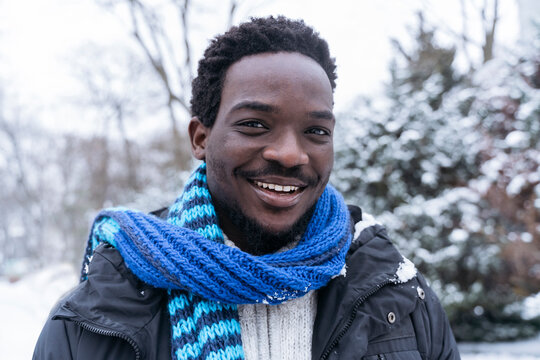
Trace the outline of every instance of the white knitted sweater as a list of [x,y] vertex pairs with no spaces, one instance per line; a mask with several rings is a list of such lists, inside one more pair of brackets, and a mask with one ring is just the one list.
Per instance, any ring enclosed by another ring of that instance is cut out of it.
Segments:
[[314,290],[304,296],[277,305],[251,304],[238,306],[242,343],[247,360],[259,359],[261,360],[280,359],[286,360],[310,359],[313,328],[316,312],[317,298]]
[[[246,360],[268,360],[272,359],[291,360],[311,359],[311,351],[313,327],[316,315],[317,301],[316,291],[312,291],[301,297],[287,301],[278,305],[254,304],[238,305],[238,311],[241,328],[241,337]],[[225,237],[225,245],[235,246],[233,242]],[[296,243],[280,250],[281,251],[294,247]]]

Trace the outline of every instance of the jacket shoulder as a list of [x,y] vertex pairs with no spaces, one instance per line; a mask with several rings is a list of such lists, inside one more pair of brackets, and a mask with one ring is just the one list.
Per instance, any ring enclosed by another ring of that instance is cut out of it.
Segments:
[[151,211],[149,214],[157,217],[164,220],[166,219],[169,211],[169,207],[162,207],[162,208]]
[[131,360],[135,358],[135,354],[134,350],[127,342],[116,337],[108,337],[86,330],[75,322],[64,319],[51,317],[47,320],[37,341],[33,355],[33,360],[55,360],[59,359],[68,360],[72,359],[83,360],[106,359],[115,360]]
[[386,229],[370,215],[360,213],[360,219],[354,222],[354,238],[347,259],[347,269],[346,276],[333,279],[328,285],[319,292],[319,300],[313,340],[313,355],[318,358],[324,355],[329,359],[336,357],[341,359],[356,358],[360,355],[370,359],[382,358],[390,353],[404,359],[459,359],[459,353],[445,313],[436,296],[411,262],[403,257],[391,241]]
[[138,350],[143,357],[160,359],[170,355],[169,338],[162,335],[170,331],[167,310],[165,306],[166,294],[163,290],[152,288],[138,280],[128,269],[117,250],[109,246],[101,245],[96,248],[89,266],[89,278],[82,282],[59,301],[51,313],[42,330],[34,351],[34,359],[133,359]]

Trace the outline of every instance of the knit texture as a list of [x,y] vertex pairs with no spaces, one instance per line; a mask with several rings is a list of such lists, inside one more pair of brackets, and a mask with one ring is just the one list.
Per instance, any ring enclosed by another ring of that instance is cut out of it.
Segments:
[[169,294],[169,311],[171,319],[171,345],[173,359],[235,359],[244,357],[236,304],[261,303],[276,304],[305,295],[309,291],[322,287],[343,268],[351,239],[348,211],[340,194],[330,186],[326,188],[317,203],[313,216],[297,246],[288,251],[260,256],[254,256],[223,244],[223,237],[206,183],[206,167],[203,163],[189,179],[182,194],[170,209],[167,222],[147,214],[124,209],[112,209],[101,212],[94,222],[90,236],[81,277],[86,278],[87,265],[96,246],[104,240],[118,249],[129,269],[141,280],[155,287],[167,289]]
[[306,360],[311,359],[311,349],[314,323],[316,315],[317,297],[317,291],[312,291],[302,297],[290,300],[277,305],[253,304],[238,305],[238,309],[243,349],[247,360],[270,360],[274,359],[287,360]]
[[[317,314],[317,291],[313,290],[301,297],[275,305],[259,304],[238,304],[238,312],[241,329],[242,345],[246,360],[270,360],[274,359],[287,360],[311,360],[311,351],[314,322]],[[294,248],[300,239],[298,235],[298,240],[290,243],[277,251],[282,252]],[[236,247],[234,243],[224,233],[224,243],[229,246]]]

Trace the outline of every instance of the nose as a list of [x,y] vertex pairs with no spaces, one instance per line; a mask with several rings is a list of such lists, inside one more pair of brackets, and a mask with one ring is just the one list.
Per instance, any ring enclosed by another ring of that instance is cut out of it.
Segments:
[[290,168],[297,166],[308,164],[309,159],[308,155],[301,142],[293,131],[287,131],[280,134],[269,144],[264,148],[262,156],[266,161],[274,161],[280,163],[283,167]]

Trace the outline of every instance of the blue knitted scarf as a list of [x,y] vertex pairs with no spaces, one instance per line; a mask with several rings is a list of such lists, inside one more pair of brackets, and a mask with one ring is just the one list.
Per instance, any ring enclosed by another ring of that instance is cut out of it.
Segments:
[[185,187],[183,193],[170,208],[167,221],[139,212],[123,209],[113,209],[102,211],[96,218],[92,227],[82,272],[82,279],[86,278],[87,265],[96,246],[104,241],[118,249],[129,269],[141,280],[155,287],[167,289],[169,295],[168,306],[171,323],[171,359],[244,359],[236,304],[259,303],[276,304],[305,295],[309,291],[322,287],[342,270],[351,239],[348,210],[340,194],[332,186],[327,186],[317,203],[313,216],[297,246],[290,250],[273,254],[254,256],[223,244],[224,239],[206,182],[206,167],[204,163],[192,174]]

